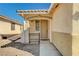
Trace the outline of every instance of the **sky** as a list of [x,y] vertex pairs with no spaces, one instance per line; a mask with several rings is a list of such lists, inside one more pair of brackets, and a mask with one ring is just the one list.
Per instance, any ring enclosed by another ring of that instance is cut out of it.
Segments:
[[16,20],[23,24],[24,20],[22,17],[17,14],[16,10],[30,10],[43,9],[49,9],[50,5],[50,3],[0,3],[0,15],[6,16],[13,20]]

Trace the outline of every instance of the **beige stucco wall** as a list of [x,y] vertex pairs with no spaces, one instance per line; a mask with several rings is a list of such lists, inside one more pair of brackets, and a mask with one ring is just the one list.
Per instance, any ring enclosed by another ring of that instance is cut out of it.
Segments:
[[72,30],[72,5],[74,4],[60,4],[60,5],[54,13],[53,15],[52,24],[52,42],[60,52],[61,54],[66,56],[67,55],[72,55],[72,38],[71,34]]
[[72,21],[73,25],[72,30],[73,28],[72,33],[73,38],[72,43],[72,55],[78,55],[79,57],[79,3],[75,3],[77,4],[73,4],[73,20]]
[[18,26],[16,23],[15,28],[15,30],[11,30],[11,23],[10,22],[0,21],[0,34],[20,34],[21,33],[21,29],[19,24]]
[[36,31],[35,28],[35,22],[36,21],[32,20],[30,22],[29,20],[30,29],[30,33],[32,33]]

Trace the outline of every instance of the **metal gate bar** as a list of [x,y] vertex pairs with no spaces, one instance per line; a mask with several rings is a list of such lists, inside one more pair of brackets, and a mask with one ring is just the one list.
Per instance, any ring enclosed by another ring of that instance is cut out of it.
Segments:
[[29,44],[40,44],[40,33],[29,33]]

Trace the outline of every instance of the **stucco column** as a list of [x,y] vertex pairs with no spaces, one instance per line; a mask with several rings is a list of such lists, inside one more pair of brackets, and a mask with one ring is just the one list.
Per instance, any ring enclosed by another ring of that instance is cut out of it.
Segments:
[[52,19],[50,19],[49,22],[49,26],[48,30],[49,28],[49,33],[47,34],[51,37],[49,37],[51,43],[52,41]]

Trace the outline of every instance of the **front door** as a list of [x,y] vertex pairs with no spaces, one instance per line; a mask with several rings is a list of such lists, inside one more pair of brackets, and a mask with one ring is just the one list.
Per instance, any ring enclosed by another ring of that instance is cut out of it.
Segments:
[[40,32],[41,36],[41,39],[47,39],[48,37],[48,21],[46,20],[42,20],[41,23],[41,34]]

